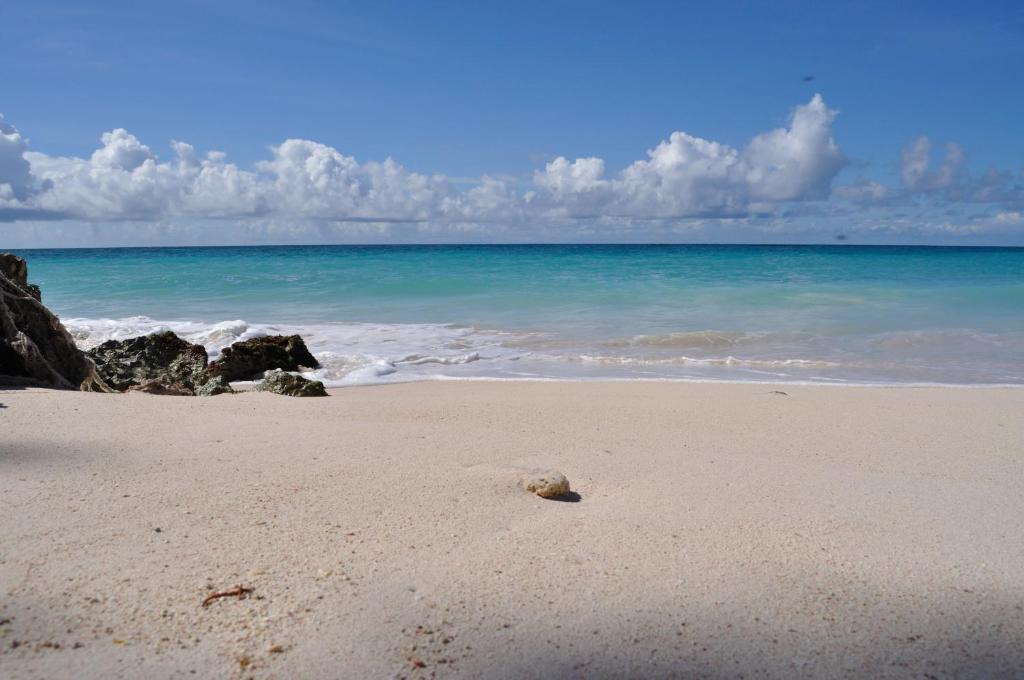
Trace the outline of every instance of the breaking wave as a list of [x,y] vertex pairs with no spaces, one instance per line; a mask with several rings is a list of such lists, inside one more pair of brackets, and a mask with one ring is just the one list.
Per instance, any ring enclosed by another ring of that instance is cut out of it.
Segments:
[[271,334],[300,334],[323,366],[303,374],[333,387],[444,378],[620,379],[625,378],[693,379],[697,380],[919,383],[924,382],[1003,384],[1024,383],[1021,367],[1013,358],[1024,355],[1024,334],[988,334],[959,329],[834,336],[781,332],[685,331],[611,338],[575,338],[540,331],[514,332],[448,324],[399,324],[332,322],[305,324],[264,324],[232,319],[213,323],[183,320],[164,321],[139,316],[120,319],[67,318],[63,321],[81,348],[88,349],[110,339],[121,339],[167,330],[206,348],[212,361],[233,342]]

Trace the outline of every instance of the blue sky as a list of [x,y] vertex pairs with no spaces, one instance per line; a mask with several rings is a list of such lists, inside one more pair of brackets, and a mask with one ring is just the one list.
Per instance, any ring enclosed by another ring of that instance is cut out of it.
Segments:
[[[0,2],[1,132],[0,183],[0,246],[57,245],[297,241],[478,240],[827,240],[840,233],[865,242],[1024,243],[1024,7],[1019,3],[589,3],[575,2],[455,3],[5,2]],[[810,106],[821,95],[810,137],[767,140],[768,154],[748,150],[752,138],[791,128],[798,108]],[[192,145],[194,171],[187,171],[171,139]],[[689,136],[668,144],[657,164],[647,153],[679,131]],[[735,157],[691,144],[691,137],[736,150]],[[285,140],[309,142],[283,158]],[[629,177],[618,175],[636,162],[649,163]],[[122,127],[128,136],[99,137]],[[145,175],[148,157],[159,175]],[[377,167],[389,157],[398,167]]]

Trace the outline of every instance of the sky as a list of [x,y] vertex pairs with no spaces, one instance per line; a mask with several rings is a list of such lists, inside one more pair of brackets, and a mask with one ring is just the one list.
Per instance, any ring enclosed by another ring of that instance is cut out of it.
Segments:
[[0,247],[427,242],[805,242],[1024,245],[1024,4],[1017,2],[663,2],[287,2],[0,2]]

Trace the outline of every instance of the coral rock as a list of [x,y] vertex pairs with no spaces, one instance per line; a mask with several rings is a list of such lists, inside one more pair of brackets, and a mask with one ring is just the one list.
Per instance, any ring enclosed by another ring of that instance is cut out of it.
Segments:
[[196,396],[213,396],[219,394],[234,393],[234,389],[230,385],[222,376],[210,377],[205,383],[195,387],[194,392]]
[[284,372],[278,369],[266,373],[264,380],[255,388],[260,391],[268,391],[287,396],[304,397],[329,396],[322,382],[309,380],[303,377]]
[[136,391],[156,395],[179,396],[193,396],[193,391],[180,383],[169,383],[159,379],[148,379],[136,385],[130,386],[129,391]]
[[562,473],[552,470],[531,470],[523,473],[520,482],[523,488],[543,498],[554,498],[570,494],[570,483]]
[[296,334],[291,336],[263,336],[235,343],[221,352],[221,356],[209,366],[208,372],[209,376],[223,376],[227,381],[248,380],[255,379],[268,370],[298,371],[303,367],[313,369],[319,368],[320,364],[308,350],[302,338]]
[[208,359],[204,348],[181,339],[170,330],[124,340],[110,340],[88,351],[88,355],[95,361],[99,375],[112,387],[122,391],[146,381],[156,379],[168,385],[178,383],[192,391],[207,380],[206,370]]

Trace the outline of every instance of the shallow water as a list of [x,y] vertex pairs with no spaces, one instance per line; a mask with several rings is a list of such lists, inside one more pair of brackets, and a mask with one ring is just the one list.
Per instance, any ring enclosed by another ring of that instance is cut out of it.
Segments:
[[19,251],[29,261],[31,279],[42,287],[45,302],[62,316],[83,347],[167,327],[206,346],[212,356],[232,341],[262,333],[299,332],[325,365],[316,375],[333,385],[444,377],[643,378],[902,383],[1024,384],[1024,249],[819,246],[344,246],[53,250]]

